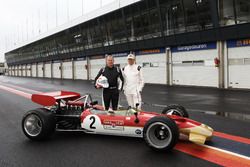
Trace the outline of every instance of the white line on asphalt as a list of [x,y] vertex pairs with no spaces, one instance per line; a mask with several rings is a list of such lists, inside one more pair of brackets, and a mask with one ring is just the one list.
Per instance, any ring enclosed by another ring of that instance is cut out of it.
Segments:
[[0,82],[3,86],[6,86],[14,88],[24,90],[22,91],[27,91],[31,93],[39,93],[37,94],[41,93],[43,93],[35,90],[34,90],[22,87],[15,85],[14,85],[7,83]]
[[246,156],[240,154],[225,150],[215,147],[207,145],[205,145],[197,144],[203,147],[204,147],[212,149],[226,153],[236,156],[249,160],[250,160],[250,157]]

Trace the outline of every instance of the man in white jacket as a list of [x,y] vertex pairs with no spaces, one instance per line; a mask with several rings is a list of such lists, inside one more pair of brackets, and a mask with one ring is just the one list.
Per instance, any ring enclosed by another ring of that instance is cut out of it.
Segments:
[[135,64],[135,55],[131,54],[130,53],[127,57],[128,61],[128,65],[127,65],[123,68],[124,84],[124,93],[125,95],[129,106],[134,107],[136,107],[137,102],[139,104],[138,109],[141,109],[141,101],[142,103],[141,97],[141,93],[144,86],[144,81],[143,77],[142,70],[141,66]]

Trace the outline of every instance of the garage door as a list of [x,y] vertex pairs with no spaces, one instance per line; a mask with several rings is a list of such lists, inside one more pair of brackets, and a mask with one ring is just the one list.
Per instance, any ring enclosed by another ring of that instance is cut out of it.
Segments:
[[18,76],[22,76],[22,66],[20,64],[18,67]]
[[11,68],[11,71],[12,69],[11,74],[13,76],[15,76],[15,69],[13,65]]
[[44,69],[45,67],[44,71],[45,69],[45,77],[47,78],[51,78],[51,63],[49,62],[50,63],[45,63]]
[[22,76],[26,76],[26,65],[22,65]]
[[250,74],[249,76],[250,70],[250,39],[248,40],[235,40],[229,41],[227,42],[228,50],[228,62],[229,66],[228,69],[229,77],[229,81],[228,86],[232,88],[250,88]]
[[14,66],[10,67],[12,68],[12,74],[11,72],[12,76],[15,76],[15,67]]
[[199,86],[218,87],[218,69],[214,64],[214,58],[216,58],[218,54],[218,52],[216,48],[216,43],[203,43],[205,44],[201,44],[186,46],[181,46],[172,48],[172,83],[175,85],[184,85]]
[[60,65],[61,67],[61,63],[55,62],[57,63],[53,63],[53,78],[61,78],[61,72],[60,67],[61,69]]
[[91,67],[90,74],[90,79],[93,80],[94,80],[99,71],[102,67],[105,67],[105,59],[103,58],[99,59],[91,59],[90,62],[90,69]]
[[11,76],[12,76],[12,67],[10,65],[8,68],[8,75]]
[[31,68],[33,68],[31,70],[33,71],[31,72],[32,74],[31,73],[32,77],[36,77],[37,71],[36,64],[32,64]]
[[18,77],[18,66],[15,66],[15,73],[14,71],[16,77],[17,75]]
[[68,62],[63,62],[63,67],[62,68],[63,74],[63,78],[66,79],[72,79],[73,78],[72,75],[72,61],[66,61]]
[[87,69],[84,67],[87,65],[87,61],[86,60],[82,60],[80,61],[76,60],[74,66],[74,71],[75,69],[74,75],[75,73],[75,79],[87,80]]
[[18,66],[15,66],[15,76],[18,76]]
[[11,76],[11,67],[9,66],[7,70],[7,75],[10,76]]
[[14,76],[14,72],[13,67],[12,65],[10,68],[10,75],[13,76]]
[[18,66],[15,66],[15,76],[18,76]]
[[167,83],[166,64],[166,58],[165,49],[154,49],[150,50],[141,51],[138,53],[136,53],[136,62],[143,67],[143,74],[145,83],[165,84]]
[[31,65],[29,63],[27,66],[27,76],[30,77],[31,77]]
[[38,77],[43,77],[43,64],[41,63],[39,64],[38,65]]
[[18,76],[22,76],[22,66],[20,64],[18,67]]

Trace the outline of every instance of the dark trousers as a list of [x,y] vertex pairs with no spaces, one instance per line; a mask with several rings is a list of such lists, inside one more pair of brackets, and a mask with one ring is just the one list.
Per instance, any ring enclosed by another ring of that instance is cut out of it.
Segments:
[[110,106],[110,101],[112,104],[112,108],[113,110],[117,110],[119,97],[119,93],[118,89],[103,89],[103,97],[105,108],[105,110],[108,110]]

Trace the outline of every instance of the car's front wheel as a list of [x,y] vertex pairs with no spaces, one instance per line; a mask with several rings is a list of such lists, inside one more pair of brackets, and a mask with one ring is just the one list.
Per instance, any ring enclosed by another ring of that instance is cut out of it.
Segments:
[[53,133],[55,130],[56,125],[54,115],[48,110],[43,108],[39,108],[39,109],[32,110],[25,113],[22,120],[22,129],[24,133],[29,139],[34,140],[41,140],[49,138]]
[[169,118],[167,117],[159,116],[151,118],[147,123],[146,123],[144,128],[143,135],[144,139],[148,146],[155,150],[160,151],[167,150],[165,151],[172,150],[172,149],[176,144],[179,138],[179,131],[177,126],[175,122]]
[[185,108],[183,106],[176,104],[171,104],[173,105],[168,105],[167,107],[162,110],[162,114],[173,115],[175,115],[187,118],[189,117],[189,115]]

